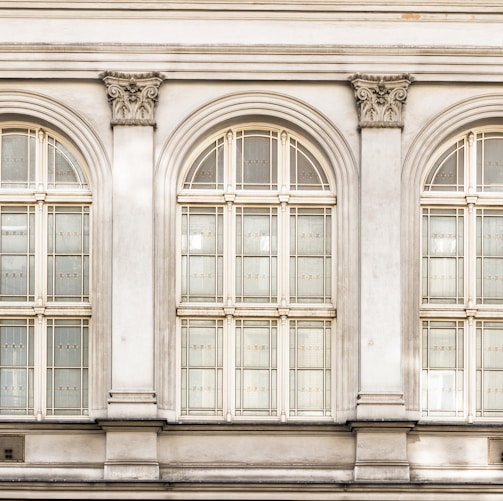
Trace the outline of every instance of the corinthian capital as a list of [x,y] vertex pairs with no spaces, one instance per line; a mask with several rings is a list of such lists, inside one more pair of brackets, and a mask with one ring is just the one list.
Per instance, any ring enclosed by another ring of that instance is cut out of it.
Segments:
[[112,107],[112,125],[155,125],[154,114],[154,109],[158,96],[159,88],[163,80],[160,74],[156,73],[132,74],[128,74],[112,72],[107,72],[101,75],[107,89],[108,99]]
[[413,77],[407,74],[395,75],[363,75],[357,74],[349,78],[353,86],[358,109],[359,123],[360,127],[388,128],[403,128],[402,113],[402,108],[407,96],[407,91],[408,87],[413,80]]

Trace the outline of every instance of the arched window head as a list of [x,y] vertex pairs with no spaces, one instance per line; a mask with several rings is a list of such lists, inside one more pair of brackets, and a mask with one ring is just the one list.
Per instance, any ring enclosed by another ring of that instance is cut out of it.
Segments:
[[179,415],[184,419],[197,418],[233,420],[256,418],[275,420],[304,419],[330,419],[334,414],[334,389],[332,364],[335,327],[335,281],[333,251],[334,247],[335,195],[322,156],[308,140],[289,131],[267,125],[253,124],[221,131],[194,151],[178,194],[179,242],[178,265],[178,358],[180,362],[178,404]]
[[491,192],[503,192],[503,132],[484,131],[470,131],[457,140],[445,149],[434,163],[425,180],[424,191],[429,192],[445,191],[454,192],[478,193]]
[[70,150],[58,137],[39,128],[24,127],[19,125],[1,127],[0,158],[1,163],[0,174],[0,188],[5,189],[60,190],[87,190],[88,184],[85,175],[76,157],[77,153]]
[[189,189],[221,190],[225,187],[231,187],[237,191],[250,190],[288,191],[293,190],[307,190],[326,191],[330,189],[328,180],[319,160],[305,143],[286,131],[279,129],[253,127],[231,129],[223,132],[202,151],[197,155],[187,173],[183,187]]

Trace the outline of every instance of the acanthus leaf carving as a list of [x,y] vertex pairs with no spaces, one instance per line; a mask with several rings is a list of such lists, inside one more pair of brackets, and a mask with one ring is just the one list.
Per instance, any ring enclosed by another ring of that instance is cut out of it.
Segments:
[[106,87],[109,101],[112,107],[112,125],[146,125],[155,126],[154,109],[158,98],[159,88],[163,81],[162,76],[156,72],[137,74],[130,74],[114,72],[107,72],[101,75]]
[[413,77],[407,74],[395,75],[363,75],[357,74],[350,77],[357,103],[359,122],[360,127],[387,128],[403,128],[402,109],[407,97],[408,87],[414,81]]

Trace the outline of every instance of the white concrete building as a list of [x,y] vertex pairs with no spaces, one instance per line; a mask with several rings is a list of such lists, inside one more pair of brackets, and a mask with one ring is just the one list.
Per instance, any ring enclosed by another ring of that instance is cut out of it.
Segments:
[[500,500],[503,495],[503,6],[499,0],[365,0],[173,1],[1,0],[0,17],[0,499],[71,499]]

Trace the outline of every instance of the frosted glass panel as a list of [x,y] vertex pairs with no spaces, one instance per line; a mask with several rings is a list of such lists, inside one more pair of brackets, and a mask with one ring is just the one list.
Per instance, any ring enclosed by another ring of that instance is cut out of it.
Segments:
[[1,271],[0,289],[1,299],[5,301],[25,301],[33,299],[34,289],[34,240],[35,227],[33,207],[1,207],[0,267]]
[[223,359],[223,321],[209,320],[183,319],[182,323],[181,336],[181,355],[182,377],[181,391],[182,415],[222,415],[223,373],[222,369]]
[[498,411],[502,414],[503,408],[503,370],[499,371],[484,371],[483,386],[482,385],[483,400],[484,412]]
[[465,151],[464,144],[464,139],[451,146],[439,159],[432,168],[425,183],[425,191],[464,191],[464,155]]
[[300,368],[319,367],[323,367],[325,359],[325,333],[322,324],[317,325],[314,323],[311,328],[302,327],[303,323],[298,329],[297,334],[297,366]]
[[430,414],[438,412],[447,413],[450,415],[454,415],[457,408],[456,373],[455,371],[437,371],[428,373],[428,379],[427,383],[428,391],[428,397],[427,406]]
[[238,208],[236,224],[236,300],[244,302],[271,302],[276,300],[277,280],[277,220],[276,209],[250,209]]
[[89,355],[88,320],[72,319],[59,320],[49,319],[47,325],[47,414],[76,415],[87,414],[88,384],[88,359]]
[[273,132],[261,131],[246,131],[237,133],[236,144],[236,189],[255,190],[266,190],[277,189],[277,134]]
[[290,373],[290,416],[328,416],[332,413],[330,409],[331,401],[331,323],[327,321],[298,321],[290,320],[290,353],[289,357]]
[[270,385],[271,383],[269,370],[244,370],[242,375],[243,385],[242,391],[243,397],[242,405],[243,409],[264,409],[269,410],[270,404],[269,400],[271,390]]
[[48,299],[52,301],[84,301],[88,300],[89,276],[89,207],[49,207],[48,220],[48,258],[47,265]]
[[305,410],[309,409],[314,410],[318,410],[323,409],[324,401],[324,371],[304,370],[300,370],[297,374],[297,385],[298,389],[297,394],[298,399],[297,402],[299,409]]
[[423,259],[423,301],[431,303],[457,303],[464,301],[464,271],[463,248],[464,232],[463,223],[464,219],[462,210],[423,209],[423,241],[422,245]]
[[223,165],[224,157],[223,138],[219,138],[216,142],[213,143],[204,150],[193,163],[186,177],[184,188],[195,189],[221,189],[223,181]]
[[212,298],[215,294],[215,288],[218,279],[217,273],[221,271],[221,266],[217,267],[217,263],[221,262],[214,257],[206,256],[190,256],[187,266],[185,258],[182,262],[190,274],[188,276],[189,281],[187,290],[190,291],[191,299],[196,300],[195,298]]
[[75,190],[87,188],[87,181],[82,169],[75,157],[64,145],[53,138],[49,137],[48,140],[48,189]]
[[277,415],[276,390],[277,345],[277,330],[275,321],[238,321],[236,323],[236,342],[235,355],[236,377],[236,415],[250,415],[256,413],[264,415]]
[[481,134],[477,143],[477,171],[479,180],[479,188],[483,191],[503,191],[503,136],[499,134]]
[[457,347],[456,329],[436,329],[432,328],[430,332],[429,349],[429,362],[430,368],[437,368],[456,367],[456,360],[458,356],[457,349],[462,350],[462,346]]
[[0,325],[0,414],[29,414],[33,412],[33,375],[34,355],[33,322],[25,320],[1,320]]
[[503,369],[503,324],[499,324],[499,328],[488,328],[484,330],[482,347],[483,353],[483,367],[486,369]]
[[188,374],[188,406],[193,411],[196,409],[203,409],[215,407],[217,390],[216,385],[216,370],[191,369]]
[[331,249],[331,213],[329,208],[321,208],[317,209],[291,209],[290,224],[290,302],[330,302],[331,280],[331,261],[330,257]]
[[422,355],[423,373],[423,390],[422,399],[423,415],[432,416],[457,416],[463,414],[463,404],[464,392],[463,388],[464,348],[464,335],[463,322],[423,321]]
[[477,222],[477,293],[478,302],[489,304],[494,303],[503,302],[503,213],[500,211],[479,209],[478,213]]
[[35,183],[35,132],[22,129],[6,129],[2,132],[1,155],[1,173],[2,187],[7,188],[27,188],[34,187]]
[[477,415],[482,416],[503,416],[503,323],[499,322],[489,322],[477,321],[476,340],[477,352],[476,356],[477,376]]
[[325,190],[329,188],[327,179],[322,167],[312,153],[294,139],[290,137],[290,179],[291,189],[304,190]]
[[182,238],[181,242],[182,252],[181,268],[182,278],[181,286],[182,301],[209,301],[213,302],[222,300],[223,276],[222,254],[223,238],[223,213],[222,208],[190,207],[183,207],[182,212]]

